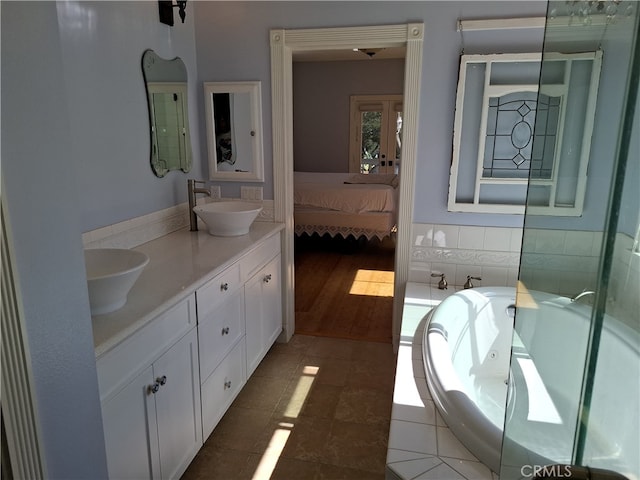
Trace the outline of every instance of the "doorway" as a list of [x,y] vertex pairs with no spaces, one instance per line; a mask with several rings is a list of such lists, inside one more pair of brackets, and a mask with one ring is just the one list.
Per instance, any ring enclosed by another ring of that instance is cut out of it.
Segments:
[[424,28],[423,23],[412,24],[319,29],[285,30],[274,30],[270,31],[272,86],[274,204],[274,219],[285,224],[283,239],[283,290],[284,340],[288,341],[295,331],[294,288],[293,160],[292,87],[292,52],[310,50],[334,50],[373,47],[380,48],[406,46],[404,89],[405,104],[402,160],[404,177],[408,180],[401,182],[399,189],[400,204],[395,262],[393,317],[393,343],[396,350],[399,342],[399,330],[405,286],[408,276],[415,170],[417,150],[417,127]]

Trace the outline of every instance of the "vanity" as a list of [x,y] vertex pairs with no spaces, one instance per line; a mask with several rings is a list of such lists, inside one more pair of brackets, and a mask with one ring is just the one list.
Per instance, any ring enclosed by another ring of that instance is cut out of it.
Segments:
[[203,232],[177,231],[134,248],[149,255],[150,261],[131,291],[124,307],[112,313],[93,317],[94,342],[109,473],[110,478],[179,478],[213,430],[241,389],[282,331],[281,254],[281,232],[284,224],[258,221],[253,223],[248,234],[235,237],[215,237]]

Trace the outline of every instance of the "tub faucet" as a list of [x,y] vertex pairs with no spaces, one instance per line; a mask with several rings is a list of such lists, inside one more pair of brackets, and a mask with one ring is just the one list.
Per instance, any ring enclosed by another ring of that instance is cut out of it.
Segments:
[[479,277],[467,276],[467,279],[463,287],[465,289],[473,288],[473,284],[472,284],[471,280],[476,280],[480,281],[482,280],[481,277]]
[[196,184],[205,185],[206,182],[192,179],[188,179],[188,199],[190,218],[190,231],[198,231],[197,221],[197,217],[193,209],[196,205],[196,194],[199,193],[204,194],[210,197],[210,191],[205,188],[197,187]]
[[580,299],[584,297],[590,296],[594,296],[596,292],[587,290],[583,290],[582,292],[576,295],[571,298],[571,302],[576,302]]
[[448,285],[446,278],[444,273],[441,274],[437,273],[433,273],[432,272],[431,277],[441,277],[440,281],[438,283],[438,288],[442,290],[447,289]]

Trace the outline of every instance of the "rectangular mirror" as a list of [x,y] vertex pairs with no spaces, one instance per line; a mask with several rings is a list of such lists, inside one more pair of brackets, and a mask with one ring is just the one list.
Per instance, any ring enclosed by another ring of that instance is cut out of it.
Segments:
[[261,97],[261,86],[259,81],[249,81],[245,82],[204,82],[205,109],[210,179],[221,181],[247,181],[260,182],[264,181]]

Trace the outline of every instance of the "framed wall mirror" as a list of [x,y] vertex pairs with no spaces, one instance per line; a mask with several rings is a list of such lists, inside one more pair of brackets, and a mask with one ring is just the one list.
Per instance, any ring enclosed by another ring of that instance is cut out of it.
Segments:
[[152,50],[147,50],[143,53],[142,62],[142,67],[147,95],[149,113],[151,149],[150,160],[152,170],[156,176],[162,177],[172,170],[190,171],[192,163],[192,155],[188,119],[188,85],[186,68],[183,61],[178,57],[171,60],[167,60],[160,57]]
[[206,125],[210,179],[221,181],[241,181],[260,182],[264,180],[261,97],[261,85],[259,81],[249,81],[245,82],[204,82],[204,89]]

